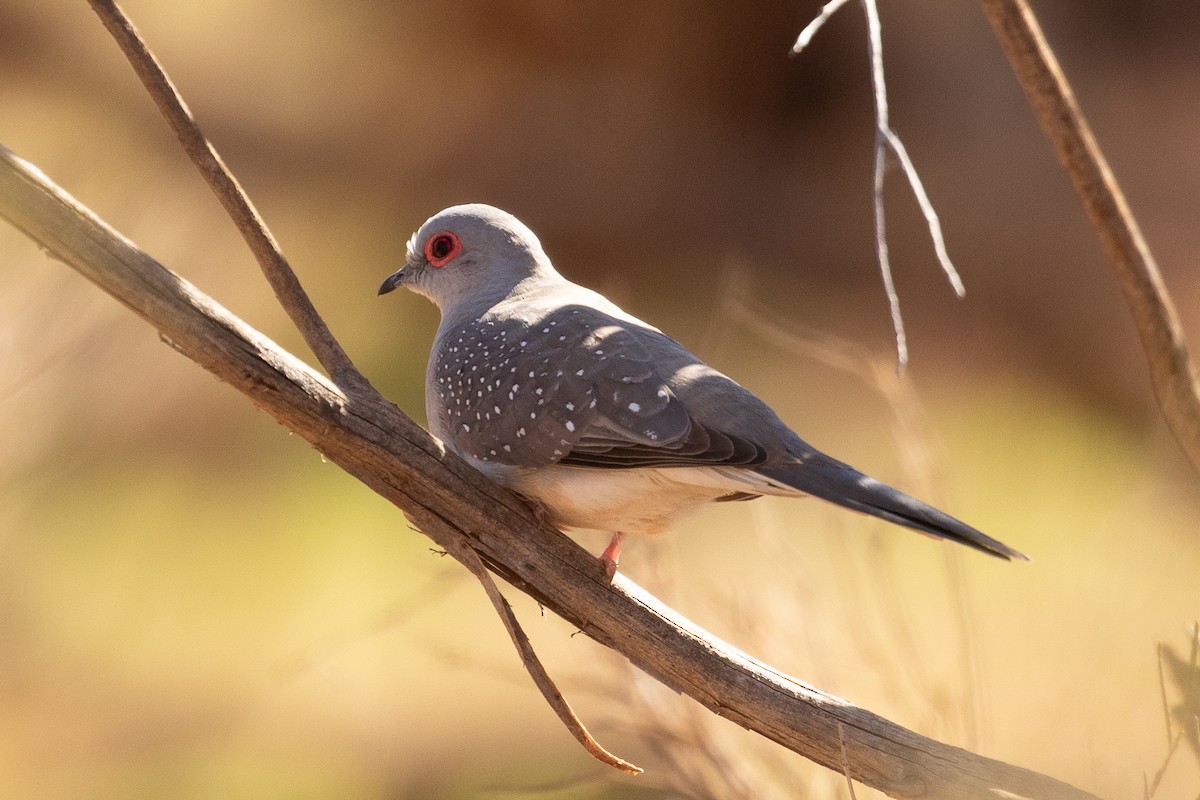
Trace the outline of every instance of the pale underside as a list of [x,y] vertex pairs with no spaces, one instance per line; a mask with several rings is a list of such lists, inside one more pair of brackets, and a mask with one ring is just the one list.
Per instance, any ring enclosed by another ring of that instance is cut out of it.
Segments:
[[664,533],[695,514],[710,502],[726,499],[745,499],[762,494],[804,496],[800,491],[775,483],[751,470],[727,467],[689,467],[609,470],[557,466],[537,469],[500,468],[490,465],[479,465],[494,479],[544,507],[546,520],[559,527],[594,529],[644,535]]

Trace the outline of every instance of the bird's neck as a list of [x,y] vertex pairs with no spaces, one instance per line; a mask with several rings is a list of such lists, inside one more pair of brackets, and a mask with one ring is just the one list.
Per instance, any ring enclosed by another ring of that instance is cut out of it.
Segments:
[[487,290],[474,292],[469,300],[464,299],[449,307],[441,307],[441,318],[440,331],[453,330],[469,322],[482,318],[497,306],[515,301],[520,304],[568,283],[552,266],[537,269],[515,281],[491,287]]

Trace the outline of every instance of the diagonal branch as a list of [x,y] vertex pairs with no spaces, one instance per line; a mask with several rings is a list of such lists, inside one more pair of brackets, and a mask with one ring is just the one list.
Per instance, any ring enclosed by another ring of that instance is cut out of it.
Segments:
[[[315,309],[259,213],[209,140],[203,135],[179,93],[129,19],[113,0],[88,0],[115,39],[198,170],[203,175],[252,250],[276,296],[317,357],[338,386],[364,400],[386,403],[357,369]],[[451,536],[445,546],[480,582],[509,633],[523,663],[537,687],[572,735],[599,761],[631,774],[639,774],[642,769],[607,752],[588,732],[546,672],[511,609],[471,547],[461,536]]]
[[363,382],[362,377],[315,309],[272,235],[253,204],[211,143],[200,130],[190,111],[167,74],[141,38],[134,25],[113,0],[89,0],[90,5],[118,44],[184,149],[236,225],[254,255],[277,298],[320,363],[339,385],[357,385]]
[[535,522],[525,504],[451,454],[391,404],[371,392],[348,395],[137,248],[21,159],[0,147],[0,216],[153,325],[172,346],[246,395],[260,408],[311,443],[319,452],[397,506],[436,543],[452,552],[464,536],[489,568],[600,643],[618,651],[646,673],[733,722],[754,731],[830,769],[895,797],[949,799],[1007,796],[1085,800],[1094,796],[1054,779],[932,740],[787,676],[728,645],[682,617],[620,575],[609,585],[597,560],[565,536]]
[[1114,268],[1147,357],[1153,387],[1161,411],[1176,440],[1196,471],[1200,471],[1200,378],[1191,359],[1179,319],[1157,265],[1116,180],[1031,9],[1024,0],[981,0],[982,6],[1045,133],[1051,141]]

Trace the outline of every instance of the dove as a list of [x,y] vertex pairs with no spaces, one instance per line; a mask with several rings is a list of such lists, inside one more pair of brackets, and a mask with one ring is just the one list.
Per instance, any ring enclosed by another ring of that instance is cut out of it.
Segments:
[[407,243],[405,265],[382,281],[380,296],[403,286],[433,301],[441,312],[426,375],[426,406],[430,431],[449,449],[496,482],[524,496],[537,516],[562,529],[596,529],[613,535],[599,559],[610,581],[627,535],[663,534],[713,502],[750,500],[761,496],[814,497],[1008,560],[1027,560],[1023,554],[937,509],[867,475],[809,445],[753,393],[710,366],[665,333],[627,313],[600,294],[566,279],[555,269],[535,234],[512,214],[482,203],[452,206],[430,217]]

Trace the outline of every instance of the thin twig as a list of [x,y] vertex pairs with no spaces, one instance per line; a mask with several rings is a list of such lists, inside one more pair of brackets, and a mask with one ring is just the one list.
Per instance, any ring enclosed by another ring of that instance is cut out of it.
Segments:
[[1158,675],[1160,684],[1160,695],[1166,729],[1166,735],[1168,747],[1170,747],[1173,738],[1171,717],[1169,703],[1167,696],[1164,665],[1164,656],[1165,644],[1160,642],[1156,650],[1157,658]]
[[956,295],[961,298],[965,296],[966,290],[961,278],[949,257],[939,218],[935,210],[904,144],[894,129],[888,127],[885,133],[887,143],[897,158],[908,181],[928,226],[935,253],[946,277]]
[[[1156,794],[1180,744],[1189,733],[1186,717],[1182,720],[1179,731],[1172,735],[1171,715],[1167,696],[1165,663],[1169,654],[1173,662],[1179,658],[1163,643],[1158,643],[1157,656],[1161,696],[1167,731],[1167,742],[1168,746],[1164,760],[1156,772],[1152,780],[1144,773],[1144,797],[1149,800]],[[1176,672],[1176,679],[1184,699],[1182,706],[1185,714],[1190,698],[1200,698],[1196,691],[1200,688],[1200,672],[1197,668],[1200,663],[1200,622],[1195,622],[1189,632],[1191,643],[1191,651],[1187,666],[1182,673]],[[1197,727],[1195,733],[1200,739],[1200,717],[1194,715],[1190,721]],[[1186,676],[1190,676],[1191,680],[1185,685]]]
[[555,685],[538,658],[527,636],[521,627],[510,605],[498,588],[491,575],[466,537],[458,536],[450,538],[449,547],[452,554],[467,567],[482,585],[497,613],[501,618],[531,678],[561,721],[588,753],[601,762],[632,775],[642,774],[643,769],[616,756],[605,749],[594,739]]
[[844,5],[849,0],[830,0],[823,7],[820,13],[803,29],[792,48],[792,54],[798,54],[809,44],[826,21]]
[[887,166],[886,159],[891,132],[882,54],[882,39],[880,22],[874,0],[863,0],[862,4],[867,19],[868,39],[868,51],[871,63],[871,79],[875,110],[875,131],[873,173],[873,201],[877,254],[893,325],[897,349],[897,368],[902,371],[908,361],[907,342],[898,294],[894,282],[886,236],[886,216],[883,193]]
[[850,800],[857,800],[852,777],[850,772],[848,758],[846,750],[846,744],[844,726],[839,722],[837,727],[843,774],[846,780],[849,792]]
[[[1189,684],[1186,688],[1181,685],[1186,697],[1192,698],[1195,703],[1200,704],[1200,619],[1193,621],[1189,632],[1191,639],[1190,654],[1188,663],[1190,667],[1189,673],[1190,679]],[[1196,718],[1198,727],[1200,727],[1200,714]]]
[[87,0],[119,46],[186,152],[237,227],[254,255],[277,298],[320,363],[337,385],[347,388],[361,388],[366,383],[316,310],[255,207],[212,144],[200,130],[192,114],[163,68],[142,39],[131,21],[113,0]]
[[883,144],[886,140],[877,129],[874,159],[873,184],[873,197],[876,249],[883,283],[889,306],[889,312],[892,320],[897,351],[897,367],[899,372],[907,365],[909,356],[905,329],[903,321],[898,293],[895,286],[886,236],[886,219],[883,194],[886,165],[886,149]]
[[[939,219],[902,141],[890,124],[886,84],[882,54],[882,35],[876,0],[862,0],[868,28],[868,52],[871,63],[871,77],[875,110],[875,134],[873,180],[873,198],[877,255],[896,340],[898,368],[902,370],[908,361],[907,339],[892,270],[886,237],[886,216],[883,193],[889,150],[895,154],[908,181],[928,226],[937,258],[953,289],[959,297],[965,296],[965,288],[958,273],[949,257]],[[845,4],[846,0],[833,0],[824,6],[816,18],[805,27],[792,48],[793,54],[802,52],[829,17]]]
[[1154,778],[1150,779],[1144,773],[1144,793],[1147,800],[1152,799],[1157,792],[1168,768],[1171,764],[1178,747],[1182,740],[1185,732],[1181,729],[1168,744],[1168,750],[1163,762],[1155,773]]
[[1147,357],[1152,384],[1161,412],[1176,440],[1196,471],[1200,471],[1200,378],[1191,359],[1178,316],[1155,261],[1118,184],[1031,9],[1024,0],[980,0],[984,10],[1041,125],[1066,170],[1116,273]]

